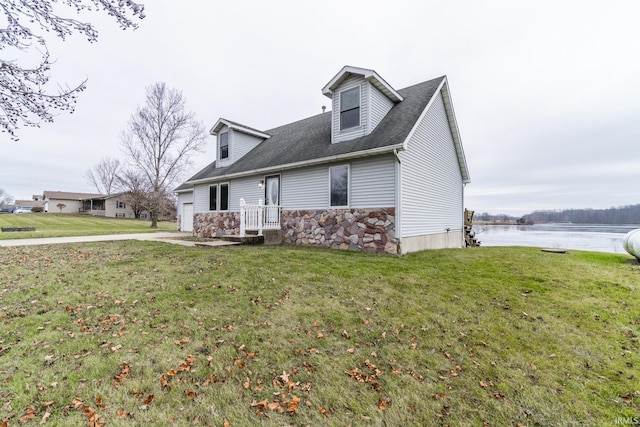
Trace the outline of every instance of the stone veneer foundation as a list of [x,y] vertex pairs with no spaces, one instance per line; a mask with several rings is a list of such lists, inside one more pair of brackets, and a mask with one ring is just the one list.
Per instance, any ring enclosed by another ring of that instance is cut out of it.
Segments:
[[379,208],[377,209],[343,209],[321,210],[283,210],[282,215],[283,244],[289,244],[319,246],[345,250],[362,250],[368,252],[398,254],[398,247],[395,235],[395,208]]
[[[281,220],[282,240],[283,244],[317,246],[345,250],[364,251],[376,253],[398,254],[398,244],[395,234],[395,208],[363,209],[300,210],[283,210]],[[240,234],[239,212],[212,212],[195,214],[194,219],[193,232],[195,236],[209,238],[218,237],[229,234],[234,235]]]
[[211,212],[207,213],[199,213],[194,215],[193,233],[196,237],[211,238],[220,237],[224,235],[239,235],[240,231],[240,216],[239,212]]

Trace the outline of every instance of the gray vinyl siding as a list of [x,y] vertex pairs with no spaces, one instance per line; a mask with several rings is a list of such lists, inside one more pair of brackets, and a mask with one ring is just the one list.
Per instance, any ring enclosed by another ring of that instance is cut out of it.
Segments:
[[262,176],[253,176],[229,181],[229,211],[240,211],[240,198],[244,198],[246,203],[254,205],[258,204],[259,199],[262,199],[264,204],[264,189],[258,188],[258,182],[265,178]]
[[[369,108],[369,83],[361,76],[353,76],[348,78],[333,92],[332,105],[332,143],[336,143],[360,137],[366,134],[367,128]],[[356,87],[360,85],[360,126],[347,129],[343,131],[340,130],[340,92]]]
[[187,192],[183,193],[178,193],[178,205],[180,205],[184,203],[189,203],[193,202],[193,192]]
[[194,208],[194,213],[198,213],[209,212],[209,190],[210,184],[203,184],[194,186],[193,198]]
[[[263,139],[223,126],[218,132],[216,138],[216,157],[218,160],[218,167],[225,167],[230,165],[245,155],[263,141]],[[228,146],[229,154],[228,158],[223,160],[219,159],[220,152],[219,139],[220,134],[224,133],[228,131]]]
[[442,95],[438,94],[408,143],[405,151],[400,152],[401,162],[401,177],[402,187],[400,213],[402,221],[401,228],[401,237],[408,237],[446,232],[447,227],[453,230],[460,230],[463,222],[463,188],[462,177],[453,139],[447,118]]
[[300,209],[324,209],[328,207],[329,203],[329,166],[317,166],[308,168],[301,169],[283,172],[281,176],[281,201],[283,208],[287,210]]
[[395,157],[392,155],[388,155],[357,160],[352,162],[350,168],[350,207],[355,208],[368,208],[395,207],[395,191],[396,187],[395,172]]
[[233,138],[233,148],[231,157],[233,162],[238,160],[245,155],[263,141],[263,139],[238,131],[232,130]]
[[369,98],[370,102],[368,128],[367,133],[371,133],[393,106],[394,104],[391,100],[376,88],[369,83]]

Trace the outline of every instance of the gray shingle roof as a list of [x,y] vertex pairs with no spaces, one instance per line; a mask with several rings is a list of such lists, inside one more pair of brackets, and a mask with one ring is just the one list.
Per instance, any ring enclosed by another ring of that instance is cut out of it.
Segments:
[[[190,178],[187,182],[206,180],[271,168],[285,167],[292,164],[350,154],[354,155],[363,154],[370,150],[390,148],[403,143],[429,102],[435,94],[444,77],[440,77],[398,91],[404,100],[394,105],[372,133],[355,139],[331,144],[331,113],[327,112],[266,131],[271,137],[261,143],[240,159],[228,167],[216,168],[213,162]],[[184,184],[177,188],[183,189]]]

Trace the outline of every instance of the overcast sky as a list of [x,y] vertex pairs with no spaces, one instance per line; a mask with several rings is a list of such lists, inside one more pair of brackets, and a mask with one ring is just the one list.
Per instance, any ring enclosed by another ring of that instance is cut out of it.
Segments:
[[[538,209],[601,208],[640,203],[640,4],[637,0],[435,1],[278,1],[155,0],[146,2],[146,16],[136,31],[122,31],[106,15],[88,14],[81,18],[97,23],[100,34],[98,43],[90,44],[77,35],[63,43],[53,40],[48,47],[56,60],[52,70],[54,81],[72,86],[88,77],[88,89],[80,95],[75,114],[62,113],[53,124],[43,124],[41,128],[20,128],[18,143],[0,135],[0,187],[19,200],[47,191],[95,192],[84,173],[104,157],[123,158],[118,138],[136,107],[144,102],[145,86],[161,81],[183,92],[188,106],[209,129],[220,116],[263,131],[319,113],[329,101],[320,90],[344,65],[375,69],[392,87],[399,89],[446,74],[472,180],[466,188],[465,206],[477,212],[524,214]],[[214,149],[197,157],[189,176],[214,159]]]

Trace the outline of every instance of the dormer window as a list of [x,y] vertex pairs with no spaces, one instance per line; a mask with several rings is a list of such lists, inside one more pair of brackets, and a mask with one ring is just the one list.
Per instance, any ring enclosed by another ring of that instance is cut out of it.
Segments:
[[340,130],[344,130],[346,129],[360,126],[360,86],[340,92]]
[[219,135],[220,145],[220,159],[227,159],[229,156],[229,147],[228,136],[228,132],[224,132]]

